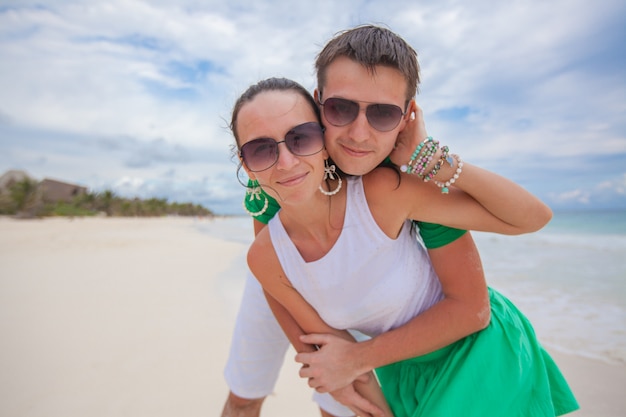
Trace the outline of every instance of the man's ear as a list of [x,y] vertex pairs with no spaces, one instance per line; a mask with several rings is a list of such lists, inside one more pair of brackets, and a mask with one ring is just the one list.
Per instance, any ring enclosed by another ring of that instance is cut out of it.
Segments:
[[408,104],[405,116],[406,120],[415,120],[416,116],[417,105],[415,99],[411,99]]
[[408,123],[415,120],[416,116],[415,112],[417,111],[417,105],[415,101],[415,99],[411,99],[408,104],[406,108],[406,111],[402,119],[402,126],[401,131],[405,129]]
[[321,101],[321,93],[320,93],[318,88],[315,88],[313,95],[315,102],[319,104]]

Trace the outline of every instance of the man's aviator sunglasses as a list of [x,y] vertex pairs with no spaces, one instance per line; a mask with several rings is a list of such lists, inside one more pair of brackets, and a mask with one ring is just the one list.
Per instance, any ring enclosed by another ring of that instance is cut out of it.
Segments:
[[[344,126],[354,121],[357,117],[360,111],[360,105],[358,102],[346,99],[333,97],[327,99],[323,102],[319,102],[323,109],[324,115],[327,121],[333,125],[339,127]],[[405,113],[399,106],[391,104],[369,103],[365,111],[366,117],[370,125],[375,129],[382,132],[386,132],[392,130],[397,127]]]
[[273,166],[278,160],[279,155],[278,144],[284,143],[289,151],[294,155],[299,156],[309,156],[320,152],[324,147],[323,129],[318,122],[309,122],[296,126],[290,130],[282,141],[277,141],[271,138],[258,138],[245,143],[240,150],[240,156],[243,162],[251,172],[256,172],[263,171]]

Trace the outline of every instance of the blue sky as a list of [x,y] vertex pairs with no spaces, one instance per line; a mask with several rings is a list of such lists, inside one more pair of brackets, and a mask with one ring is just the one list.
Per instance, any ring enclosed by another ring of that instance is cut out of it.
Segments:
[[554,209],[626,208],[626,5],[625,1],[535,0],[492,1],[339,1],[295,2],[291,0],[263,1],[180,1],[158,0],[58,1],[0,0],[0,172],[21,168],[39,180],[45,177],[80,183],[97,192],[108,188],[123,196],[167,198],[171,201],[200,203],[222,214],[243,214],[241,203],[244,190],[237,180],[230,147],[233,141],[227,126],[234,100],[249,84],[271,75],[293,78],[311,90],[315,87],[313,59],[333,33],[364,23],[382,24],[399,33],[417,50],[423,75],[417,102],[422,106],[429,133],[467,160],[511,178],[537,194]]

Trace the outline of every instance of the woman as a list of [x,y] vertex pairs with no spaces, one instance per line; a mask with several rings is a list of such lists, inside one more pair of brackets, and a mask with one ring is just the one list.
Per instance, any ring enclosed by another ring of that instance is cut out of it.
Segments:
[[[513,234],[535,231],[548,221],[551,213],[541,202],[509,181],[449,156],[432,141],[426,141],[415,157],[424,157],[423,167],[412,157],[408,169],[432,180],[425,182],[416,175],[400,174],[390,168],[380,168],[362,177],[342,178],[327,161],[317,107],[305,90],[291,82],[268,80],[254,87],[255,95],[244,94],[234,108],[232,126],[245,170],[273,197],[280,201],[281,211],[256,238],[248,254],[249,267],[272,298],[280,303],[306,333],[333,333],[349,339],[347,332],[333,329],[356,329],[373,337],[372,342],[411,320],[420,322],[424,341],[406,349],[395,349],[399,355],[377,372],[395,416],[467,415],[546,416],[569,412],[578,407],[558,369],[539,345],[527,320],[503,297],[490,289],[491,312],[485,310],[480,318],[489,324],[484,330],[460,339],[447,330],[464,317],[455,317],[454,302],[442,306],[443,292],[463,294],[464,282],[439,282],[422,247],[413,238],[410,218],[462,228]],[[384,408],[373,390],[368,395]],[[485,188],[497,192],[493,196]]]

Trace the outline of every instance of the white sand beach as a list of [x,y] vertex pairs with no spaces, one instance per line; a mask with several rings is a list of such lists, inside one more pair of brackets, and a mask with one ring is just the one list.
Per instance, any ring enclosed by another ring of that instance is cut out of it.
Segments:
[[[0,415],[9,417],[160,416],[210,417],[219,415],[228,391],[222,375],[244,279],[246,243],[238,243],[201,231],[199,226],[225,221],[221,219],[166,218],[150,219],[99,218],[27,220],[0,219]],[[626,415],[626,396],[622,395],[626,382],[626,367],[554,352],[555,357],[576,394],[583,409],[570,415],[578,417],[616,417]],[[299,380],[291,352],[287,357],[275,394],[267,399],[262,415],[276,417],[319,416],[317,409],[310,399],[311,393],[304,380]]]

